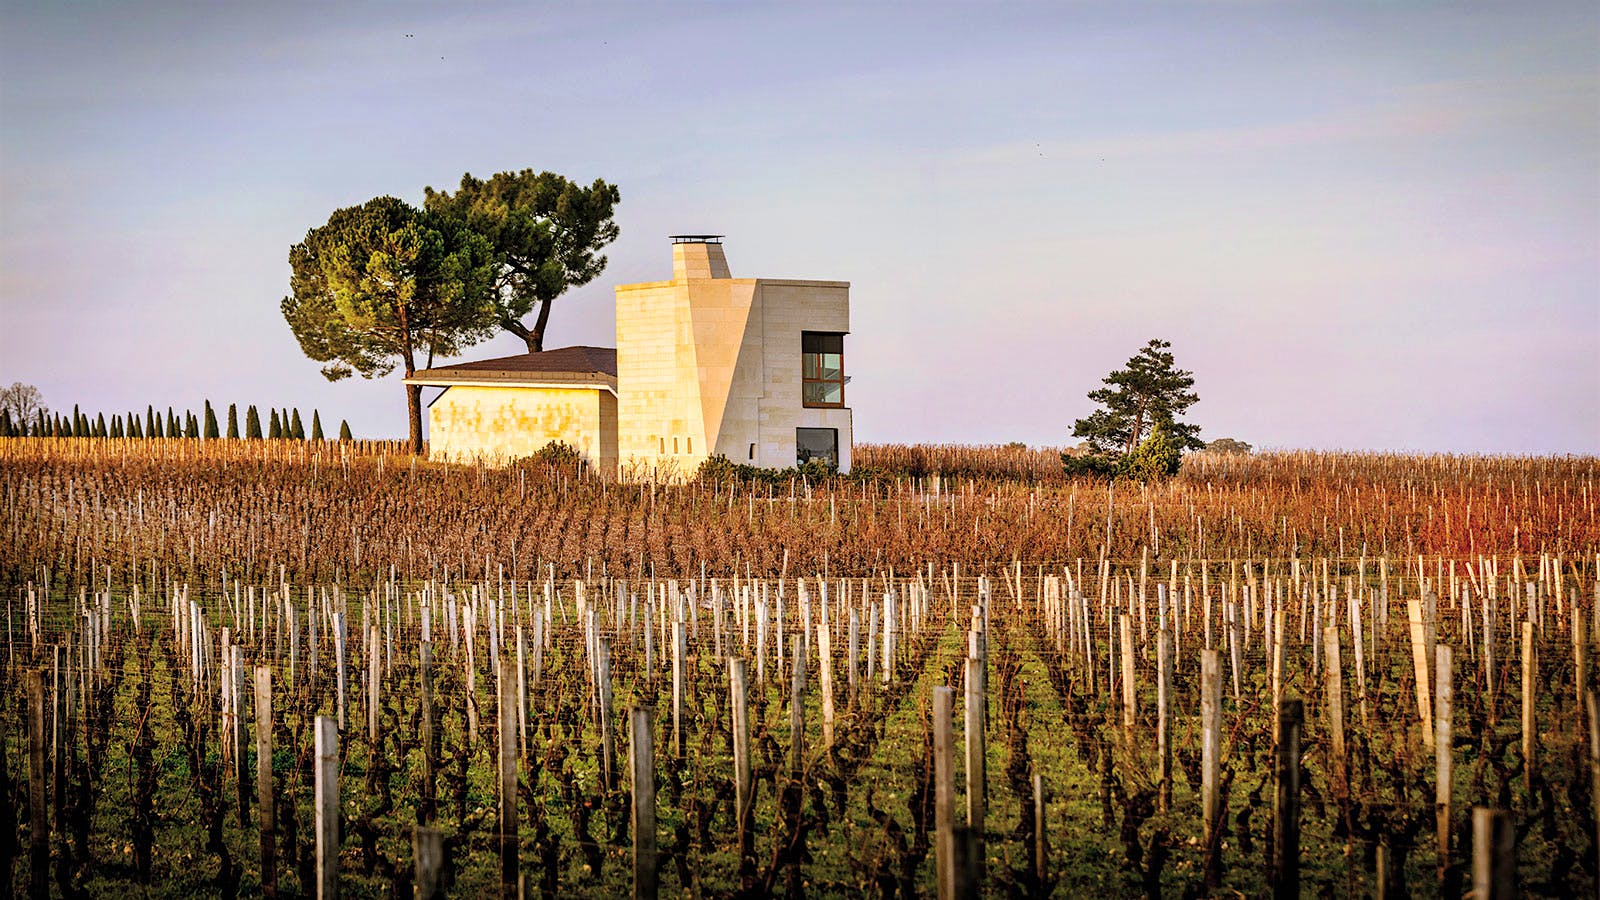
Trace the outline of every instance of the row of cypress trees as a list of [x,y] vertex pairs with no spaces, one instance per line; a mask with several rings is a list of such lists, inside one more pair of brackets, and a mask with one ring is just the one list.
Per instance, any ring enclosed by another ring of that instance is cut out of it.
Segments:
[[[41,411],[30,421],[14,421],[9,410],[0,410],[0,437],[50,436],[55,437],[219,439],[223,437],[216,413],[209,401],[205,401],[202,415],[186,410],[181,415],[169,407],[163,415],[150,405],[142,418],[135,412],[112,416],[109,422],[103,413],[91,418],[75,405],[70,415]],[[252,404],[245,410],[243,434],[236,404],[230,404],[227,411],[227,439],[261,439],[326,440],[319,412],[313,409],[309,436],[297,408],[269,409],[269,425],[264,432],[258,408]],[[338,437],[342,441],[354,440],[347,421],[341,420]]]

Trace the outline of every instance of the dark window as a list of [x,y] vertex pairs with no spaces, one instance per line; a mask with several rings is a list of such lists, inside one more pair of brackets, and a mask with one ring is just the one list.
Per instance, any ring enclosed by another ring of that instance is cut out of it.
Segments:
[[836,468],[838,464],[838,430],[821,428],[798,428],[796,436],[797,448],[797,465],[802,465],[812,459],[820,458],[828,460]]
[[843,407],[845,379],[842,360],[844,335],[837,333],[802,332],[802,345],[803,405],[809,407]]

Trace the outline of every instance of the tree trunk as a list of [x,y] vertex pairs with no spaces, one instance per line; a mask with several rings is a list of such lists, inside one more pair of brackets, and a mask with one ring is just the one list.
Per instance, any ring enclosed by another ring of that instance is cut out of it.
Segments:
[[538,315],[534,327],[525,337],[530,352],[543,352],[543,339],[549,316],[552,302],[549,298],[541,301]]
[[[409,439],[410,453],[420,455],[423,450],[421,415],[421,385],[409,384],[405,385],[407,399],[409,430]],[[407,372],[405,377],[410,378],[413,373]]]

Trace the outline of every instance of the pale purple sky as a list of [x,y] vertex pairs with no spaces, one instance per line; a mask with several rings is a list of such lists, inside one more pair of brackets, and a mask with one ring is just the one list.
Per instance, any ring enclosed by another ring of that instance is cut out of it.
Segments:
[[[402,435],[405,405],[398,377],[328,383],[300,352],[280,314],[289,246],[336,208],[388,193],[420,204],[423,187],[527,167],[619,184],[621,235],[599,280],[558,300],[547,345],[614,344],[613,284],[670,277],[669,233],[722,232],[735,276],[839,278],[853,282],[847,361],[857,440],[1064,443],[1099,379],[1155,335],[1169,339],[1202,399],[1190,412],[1205,437],[1233,436],[1261,446],[1534,453],[1600,452],[1600,13],[1593,4],[673,4],[519,6],[3,3],[0,24],[0,383],[36,383],[51,406],[102,411],[230,403],[320,408],[330,429],[346,417],[360,436]],[[468,350],[467,359],[519,353],[521,342],[506,336]]]

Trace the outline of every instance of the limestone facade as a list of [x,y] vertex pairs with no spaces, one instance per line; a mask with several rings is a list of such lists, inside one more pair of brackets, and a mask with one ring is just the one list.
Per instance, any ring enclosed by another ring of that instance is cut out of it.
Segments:
[[623,474],[664,477],[691,475],[709,455],[720,454],[735,462],[770,468],[792,467],[797,463],[797,428],[826,429],[836,434],[839,469],[849,469],[853,419],[848,406],[808,406],[803,399],[802,335],[806,332],[844,336],[849,330],[849,286],[848,282],[731,277],[721,244],[706,240],[679,240],[673,244],[673,280],[617,286],[618,453]]
[[802,452],[833,454],[841,471],[850,469],[853,434],[843,344],[849,329],[849,283],[840,281],[732,278],[718,237],[674,237],[672,279],[616,287],[616,348],[573,347],[420,371],[407,382],[446,388],[429,406],[430,454],[445,460],[503,462],[533,454],[554,440],[574,446],[598,472],[630,478],[676,479],[692,476],[704,459],[717,453],[735,462],[769,468],[795,467]]

